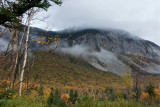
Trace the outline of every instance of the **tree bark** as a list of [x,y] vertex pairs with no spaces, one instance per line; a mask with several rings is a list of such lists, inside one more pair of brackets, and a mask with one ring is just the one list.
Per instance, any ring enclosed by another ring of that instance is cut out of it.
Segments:
[[[28,25],[26,38],[25,45],[24,58],[23,65],[20,77],[20,83],[19,92],[19,96],[21,96],[22,92],[23,80],[24,72],[26,65],[28,53],[28,43],[29,37],[30,27],[31,15],[29,12],[28,17]],[[32,12],[32,11],[31,10],[31,12]]]
[[20,59],[20,52],[22,45],[22,41],[23,41],[26,29],[26,27],[24,27],[24,30],[20,41],[18,45],[17,53],[15,63],[14,69],[12,77],[12,87],[13,85],[12,89],[14,89],[14,87],[17,75],[18,71],[18,67]]

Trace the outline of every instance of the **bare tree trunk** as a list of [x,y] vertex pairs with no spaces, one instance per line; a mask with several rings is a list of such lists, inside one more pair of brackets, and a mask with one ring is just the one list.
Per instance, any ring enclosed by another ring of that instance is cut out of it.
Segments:
[[12,75],[12,72],[11,72],[13,69],[14,63],[15,49],[16,38],[17,34],[17,30],[15,30],[12,36],[11,43],[12,48],[12,52],[11,55],[12,53],[11,58],[11,62],[10,60],[11,64],[9,70],[9,76],[8,77],[10,81],[9,90],[11,87],[11,81],[12,77],[11,79]]
[[96,100],[95,97],[95,91],[93,89],[93,94],[94,102]]
[[19,92],[19,96],[21,96],[22,92],[23,79],[25,67],[26,67],[27,58],[28,50],[28,42],[29,38],[30,26],[31,16],[29,12],[28,17],[28,25],[26,38],[25,45],[24,58],[23,66],[22,69],[20,77],[20,83]]
[[15,63],[14,69],[12,77],[12,87],[13,85],[12,89],[14,89],[14,87],[17,75],[18,71],[18,67],[20,58],[20,52],[22,45],[23,40],[25,33],[26,27],[24,27],[24,30],[20,41],[18,45],[17,53]]

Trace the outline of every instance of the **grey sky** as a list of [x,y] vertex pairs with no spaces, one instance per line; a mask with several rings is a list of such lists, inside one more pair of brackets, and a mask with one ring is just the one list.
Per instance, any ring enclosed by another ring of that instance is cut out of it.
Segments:
[[46,23],[38,22],[34,22],[34,26],[40,27],[43,28],[47,28],[47,25],[50,29],[55,30],[60,30],[72,27],[85,27],[106,28],[116,28],[125,30],[130,32],[140,37],[154,42],[159,45],[160,45],[160,0],[64,0],[64,1],[61,7],[57,6],[52,7],[47,11],[49,12],[42,12],[38,15],[38,19],[43,17],[48,16],[50,17],[46,19]]

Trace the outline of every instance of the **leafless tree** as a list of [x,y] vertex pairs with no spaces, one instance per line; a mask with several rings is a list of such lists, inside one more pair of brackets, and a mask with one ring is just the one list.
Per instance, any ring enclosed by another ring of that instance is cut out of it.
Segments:
[[28,54],[28,42],[29,38],[30,30],[31,21],[37,11],[37,9],[36,11],[33,7],[32,9],[28,11],[27,24],[27,31],[25,43],[24,57],[22,68],[22,70],[20,76],[20,81],[19,92],[19,96],[21,96],[22,92],[23,78],[26,65]]

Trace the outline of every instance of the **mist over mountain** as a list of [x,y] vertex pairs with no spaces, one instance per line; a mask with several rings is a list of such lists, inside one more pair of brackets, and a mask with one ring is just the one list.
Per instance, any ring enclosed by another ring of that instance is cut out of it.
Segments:
[[53,37],[58,35],[61,39],[61,46],[55,51],[60,51],[60,52],[72,55],[83,58],[86,61],[94,67],[99,70],[107,72],[111,72],[117,75],[123,75],[124,72],[128,72],[130,71],[137,72],[143,74],[160,74],[160,47],[154,43],[140,38],[125,31],[116,29],[93,29],[67,30],[55,32],[56,31],[47,31],[37,28],[32,27],[30,33],[30,49],[35,51],[42,50],[46,50],[47,48],[42,45],[37,43],[36,40],[39,39],[47,41],[49,37]]
[[[137,37],[125,31],[116,29],[89,29],[71,30],[67,30],[56,32],[51,31],[47,31],[35,28],[31,28],[31,35],[30,37],[42,38],[47,41],[48,36],[49,37],[53,37],[57,35],[59,35],[61,39],[62,43],[62,45],[56,50],[58,51],[80,57],[87,61],[89,63],[94,67],[102,71],[109,72],[111,72],[118,75],[122,75],[125,72],[129,72],[131,69],[131,71],[140,73],[145,74],[160,74],[160,47],[154,43]],[[35,45],[31,48],[39,47],[38,49],[42,48],[43,47],[38,44],[34,43]],[[68,39],[64,41],[63,41],[66,37]]]
[[86,46],[90,46],[92,48],[102,48],[106,50],[110,51],[114,53],[130,54],[134,55],[145,56],[145,57],[157,60],[159,60],[160,52],[160,47],[152,42],[141,39],[137,37],[135,37],[129,33],[121,30],[107,30],[89,29],[86,29],[79,31],[74,34],[70,37],[69,41],[69,45],[72,46],[76,45],[77,44]]
[[119,30],[115,30],[111,29],[107,30],[91,29],[85,29],[78,31],[71,36],[68,40],[68,44],[67,49],[63,48],[61,49],[66,52],[70,54],[75,55],[75,53],[79,53],[78,55],[82,57],[86,56],[85,57],[84,59],[88,61],[94,67],[103,71],[109,71],[118,75],[122,75],[124,72],[128,72],[130,70],[134,70],[132,71],[139,70],[135,72],[137,72],[145,74],[145,73],[158,74],[160,73],[160,67],[158,62],[160,61],[160,47],[152,42],[144,40],[140,38],[136,37],[125,31]]

